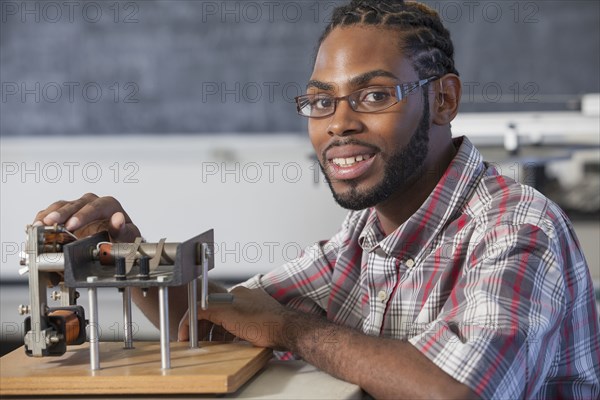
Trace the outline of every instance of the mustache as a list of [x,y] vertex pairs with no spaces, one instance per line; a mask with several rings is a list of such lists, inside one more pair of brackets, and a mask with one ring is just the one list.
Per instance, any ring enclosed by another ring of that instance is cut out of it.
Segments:
[[378,146],[358,140],[354,138],[349,138],[347,139],[338,140],[329,144],[322,152],[322,159],[326,161],[326,153],[331,149],[337,147],[349,145],[357,145],[366,147],[371,149],[376,152],[380,152],[382,150]]

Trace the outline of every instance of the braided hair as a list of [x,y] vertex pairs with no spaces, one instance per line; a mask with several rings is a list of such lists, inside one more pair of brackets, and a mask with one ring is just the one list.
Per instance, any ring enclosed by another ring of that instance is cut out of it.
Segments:
[[403,0],[391,1],[353,0],[350,4],[335,8],[332,15],[331,21],[322,34],[318,42],[318,47],[334,28],[342,26],[360,25],[388,27],[400,31],[401,50],[412,60],[412,64],[421,80],[434,76],[440,77],[448,73],[458,74],[454,64],[454,49],[449,32],[443,25],[437,12],[425,5],[414,2],[404,2]]

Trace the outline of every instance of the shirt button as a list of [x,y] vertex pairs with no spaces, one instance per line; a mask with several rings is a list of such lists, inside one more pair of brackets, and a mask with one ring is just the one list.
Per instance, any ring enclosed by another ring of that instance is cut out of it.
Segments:
[[379,301],[383,302],[387,299],[388,295],[386,291],[382,290],[380,292],[379,290],[377,297]]
[[406,262],[406,266],[409,268],[411,268],[415,265],[415,261],[412,259],[408,259]]

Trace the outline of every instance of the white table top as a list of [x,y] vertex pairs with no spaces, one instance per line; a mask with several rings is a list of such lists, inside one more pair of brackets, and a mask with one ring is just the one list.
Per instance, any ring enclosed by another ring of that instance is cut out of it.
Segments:
[[357,385],[345,382],[317,369],[313,366],[302,361],[283,361],[271,360],[265,368],[235,393],[220,397],[221,398],[254,399],[359,399],[363,398],[363,393]]

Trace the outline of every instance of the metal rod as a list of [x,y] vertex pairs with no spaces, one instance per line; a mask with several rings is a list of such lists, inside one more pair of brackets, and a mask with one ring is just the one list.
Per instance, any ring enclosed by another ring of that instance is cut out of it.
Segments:
[[189,348],[198,348],[198,339],[197,302],[197,281],[198,280],[194,279],[188,283],[188,298],[189,320]]
[[37,256],[36,261],[37,266],[39,271],[52,272],[57,272],[64,271],[64,253],[42,253]]
[[[169,340],[170,342],[169,333],[169,323],[168,300],[168,286],[159,286],[159,302],[160,324],[160,337],[161,359],[161,369],[170,369],[170,353]],[[160,276],[156,279],[161,283],[165,281],[165,276]]]
[[[89,321],[90,361],[91,370],[100,370],[99,349],[99,341],[98,328],[99,330],[98,317],[97,288],[95,287],[88,287],[89,309]],[[91,276],[87,278],[87,282],[92,283],[96,281],[98,277]]]
[[[114,264],[114,259],[120,257],[127,257],[125,258],[133,257],[136,259],[146,256],[153,259],[156,255],[158,243],[141,243],[138,248],[138,252],[132,253],[133,243],[112,243],[110,249],[110,254],[108,260],[109,264]],[[177,249],[180,243],[164,243],[163,250],[160,255],[160,265],[171,265],[175,263],[177,253]],[[95,259],[99,259],[99,255],[97,251],[93,253]]]
[[201,302],[201,306],[202,310],[206,310],[208,306],[208,263],[207,250],[208,252],[208,245],[205,243],[201,243],[201,253],[202,275],[202,279]]
[[132,310],[131,287],[125,287],[122,292],[123,298],[123,312],[124,334],[124,349],[133,349],[133,343],[132,320]]

